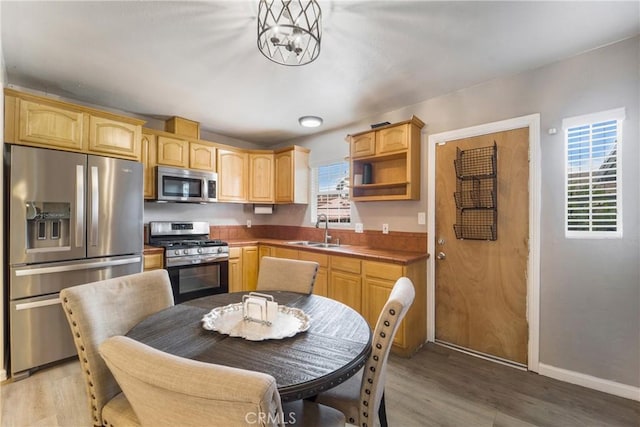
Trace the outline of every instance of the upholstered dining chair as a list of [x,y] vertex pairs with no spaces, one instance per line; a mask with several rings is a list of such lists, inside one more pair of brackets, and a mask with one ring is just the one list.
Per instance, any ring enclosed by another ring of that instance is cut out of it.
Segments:
[[260,261],[257,284],[257,291],[277,290],[311,294],[313,290],[319,264],[317,262],[264,256]]
[[223,426],[228,427],[256,425],[261,427],[286,426],[324,427],[345,425],[344,415],[337,410],[307,401],[298,401],[294,406],[282,405],[275,379],[267,374],[187,359],[166,353],[124,336],[115,336],[106,340],[100,347],[100,353],[130,402],[142,426],[175,427]]
[[351,378],[338,386],[319,394],[314,401],[318,403],[338,409],[344,413],[349,423],[364,427],[372,427],[376,425],[377,416],[382,427],[387,427],[386,409],[384,403],[384,389],[387,360],[397,329],[405,316],[415,297],[415,290],[413,284],[409,278],[401,277],[396,282],[378,318],[375,328],[372,341],[372,351],[363,369]]
[[85,380],[85,386],[89,400],[92,421],[95,426],[139,426],[138,419],[115,379],[99,354],[99,345],[111,336],[124,334],[149,315],[174,305],[173,295],[167,270],[154,270],[147,272],[139,273],[71,287],[63,289],[60,294],[61,301],[74,338]]

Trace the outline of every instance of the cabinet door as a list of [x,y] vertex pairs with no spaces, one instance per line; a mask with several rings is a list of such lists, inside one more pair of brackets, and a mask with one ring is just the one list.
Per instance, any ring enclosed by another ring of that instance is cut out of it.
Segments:
[[360,275],[331,270],[330,279],[328,286],[328,296],[349,306],[358,312],[362,314],[362,286]]
[[157,149],[156,138],[154,134],[143,133],[141,141],[141,160],[143,164],[144,172],[143,181],[144,179],[144,199],[154,199],[156,196],[156,169]]
[[143,265],[144,271],[154,270],[158,269],[162,269],[164,264],[163,257],[163,253],[154,253],[152,254],[145,254],[143,257]]
[[89,123],[89,144],[88,148],[89,152],[106,155],[131,159],[139,161],[140,156],[141,126],[91,115]]
[[157,141],[157,164],[160,165],[170,166],[182,168],[187,168],[189,165],[189,146],[187,141],[163,136],[158,136]]
[[276,203],[293,203],[294,199],[294,160],[292,151],[286,151],[275,155],[275,199]]
[[198,170],[211,171],[215,171],[215,147],[197,142],[189,142],[189,168]]
[[249,153],[249,201],[259,203],[274,203],[274,155],[271,153]]
[[242,248],[234,247],[229,249],[228,273],[229,273],[229,292],[240,292],[243,290],[242,273]]
[[247,202],[247,196],[248,154],[243,152],[218,149],[218,197],[219,201],[234,202]]
[[242,287],[244,291],[255,291],[256,289],[258,272],[258,247],[255,246],[242,247]]
[[408,148],[409,130],[409,124],[400,125],[384,129],[377,132],[376,137],[376,153],[381,154],[392,153],[392,152],[405,150]]
[[[375,328],[379,316],[389,297],[395,281],[384,279],[374,278],[366,276],[364,286],[366,295],[364,299],[365,303],[364,316],[368,322],[371,328]],[[401,347],[405,347],[405,321],[403,320],[394,338],[393,344]]]
[[260,245],[259,248],[259,257],[260,259],[265,256],[273,256],[274,251],[274,247],[262,245]]
[[328,289],[328,272],[327,268],[323,267],[319,267],[313,289],[313,294],[322,296],[327,297],[329,296]]
[[85,124],[84,113],[71,111],[47,105],[19,99],[19,129],[17,143],[31,143],[65,149],[80,151],[84,149],[83,142],[83,133]]
[[373,131],[361,135],[355,136],[351,138],[350,151],[350,156],[354,158],[375,155],[375,132]]

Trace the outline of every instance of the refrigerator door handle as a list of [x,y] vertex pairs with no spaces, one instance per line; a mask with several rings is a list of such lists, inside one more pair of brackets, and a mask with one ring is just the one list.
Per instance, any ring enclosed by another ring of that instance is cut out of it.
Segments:
[[84,270],[96,268],[109,267],[137,263],[141,261],[141,256],[134,256],[136,257],[106,261],[87,262],[67,265],[46,267],[41,267],[26,269],[15,270],[15,276],[28,276],[52,273],[66,272],[80,270]]
[[15,309],[17,311],[30,309],[60,304],[61,302],[60,298],[56,296],[56,298],[38,301],[33,302],[16,304]]
[[89,244],[92,246],[98,246],[99,214],[99,183],[98,166],[91,166],[91,216],[90,237]]
[[85,191],[84,186],[84,165],[76,165],[76,190],[75,201],[76,205],[75,220],[75,247],[84,247],[84,207],[85,203],[84,198]]

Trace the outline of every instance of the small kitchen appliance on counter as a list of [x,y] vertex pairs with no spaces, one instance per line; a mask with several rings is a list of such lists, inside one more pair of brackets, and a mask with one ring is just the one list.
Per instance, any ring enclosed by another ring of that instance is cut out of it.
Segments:
[[153,221],[149,224],[149,245],[163,247],[165,251],[165,265],[170,277],[175,302],[179,303],[204,296],[228,292],[228,270],[229,248],[227,243],[219,240],[209,238],[209,224],[205,222],[177,222]]

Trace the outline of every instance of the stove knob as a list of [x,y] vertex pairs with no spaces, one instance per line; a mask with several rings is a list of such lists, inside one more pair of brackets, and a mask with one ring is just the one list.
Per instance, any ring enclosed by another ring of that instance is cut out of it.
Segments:
[[188,255],[189,253],[188,249],[184,249],[186,250],[183,250],[183,254]]
[[203,254],[203,249],[202,248],[198,248],[197,251],[197,253],[201,254],[202,252]]
[[218,247],[217,249],[217,253],[222,253],[222,247]]
[[180,255],[180,251],[179,250],[175,250],[174,253],[176,255]]

